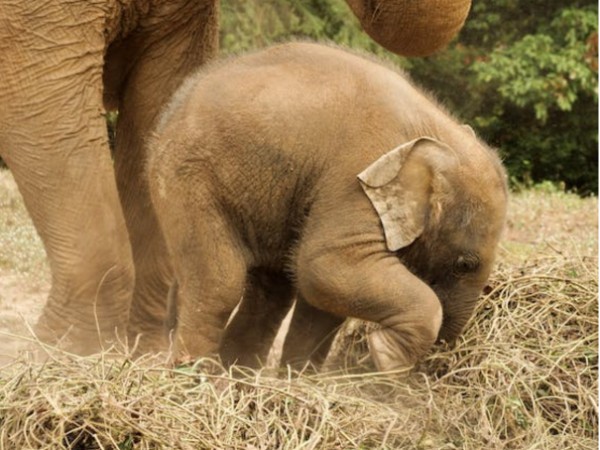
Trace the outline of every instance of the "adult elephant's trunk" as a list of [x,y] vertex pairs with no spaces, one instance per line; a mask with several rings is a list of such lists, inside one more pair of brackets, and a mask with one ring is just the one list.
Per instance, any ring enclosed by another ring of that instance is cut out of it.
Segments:
[[359,19],[364,30],[377,42],[389,50],[405,56],[426,56],[444,47],[458,32],[462,27],[466,18],[471,4],[471,0],[346,0],[354,13]]

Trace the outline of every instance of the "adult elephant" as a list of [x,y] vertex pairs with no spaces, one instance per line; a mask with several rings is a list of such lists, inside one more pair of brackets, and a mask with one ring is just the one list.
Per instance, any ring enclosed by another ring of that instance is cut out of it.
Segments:
[[[52,276],[52,288],[35,331],[43,340],[53,343],[64,338],[68,348],[81,354],[98,350],[118,336],[141,337],[139,351],[162,349],[165,303],[171,272],[143,178],[144,142],[161,107],[185,76],[216,54],[218,46],[218,0],[0,0],[0,154],[12,171],[48,255]],[[426,55],[445,45],[460,30],[470,6],[470,0],[346,0],[366,31],[384,47],[404,55]],[[111,109],[119,109],[115,158],[111,161],[104,114]]]

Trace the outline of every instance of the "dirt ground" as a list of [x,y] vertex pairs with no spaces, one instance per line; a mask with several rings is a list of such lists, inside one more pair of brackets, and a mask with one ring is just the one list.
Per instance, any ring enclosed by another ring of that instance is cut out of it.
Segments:
[[50,275],[43,246],[25,209],[22,199],[10,172],[1,169],[0,174],[0,367],[16,355],[19,350],[25,347],[31,335],[29,329],[35,322],[42,309],[50,287]]
[[[0,169],[0,367],[16,356],[20,350],[26,347],[31,337],[30,327],[34,324],[42,308],[50,286],[50,275],[42,244],[28,216],[13,178],[9,171]],[[598,233],[598,198],[581,199],[575,195],[559,192],[548,185],[512,195],[506,232],[499,251],[499,263],[522,264],[531,256],[564,254],[597,257]]]

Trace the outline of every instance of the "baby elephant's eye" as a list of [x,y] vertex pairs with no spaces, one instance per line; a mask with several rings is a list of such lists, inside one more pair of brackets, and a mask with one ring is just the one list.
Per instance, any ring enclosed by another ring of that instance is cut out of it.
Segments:
[[466,254],[458,257],[454,264],[453,272],[458,275],[462,275],[471,273],[476,272],[479,268],[480,264],[480,260],[476,255],[470,254]]

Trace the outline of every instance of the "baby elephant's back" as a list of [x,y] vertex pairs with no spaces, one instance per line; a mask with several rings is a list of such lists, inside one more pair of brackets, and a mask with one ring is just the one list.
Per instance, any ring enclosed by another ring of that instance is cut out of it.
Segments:
[[[256,146],[264,147],[264,153],[275,149],[280,157],[293,159],[300,153],[305,161],[307,157],[318,159],[342,148],[347,151],[349,147],[343,143],[357,138],[367,123],[377,122],[383,128],[380,117],[390,117],[385,104],[392,105],[389,86],[393,85],[395,93],[412,88],[398,74],[380,65],[339,49],[309,43],[295,43],[277,46],[252,54],[230,59],[203,70],[188,80],[176,96],[162,121],[162,127],[167,129],[170,122],[185,122],[189,128],[187,132],[198,139],[227,141],[227,145],[218,147],[219,151],[253,152],[248,158],[256,157]],[[238,154],[237,159],[246,158]]]
[[[365,129],[365,118],[352,118],[355,111],[371,116],[364,105],[365,80],[371,78],[369,71],[385,69],[344,51],[313,44],[287,44],[223,62],[203,70],[185,82],[160,120],[149,167],[157,169],[155,187],[156,195],[168,199],[187,191],[197,205],[215,202],[240,228],[244,241],[253,243],[254,248],[273,249],[269,253],[276,254],[290,245],[316,195],[316,187],[330,166],[335,165],[331,153],[342,154],[357,146],[347,144]],[[347,178],[352,181],[364,164],[360,163],[357,168],[348,168]]]

